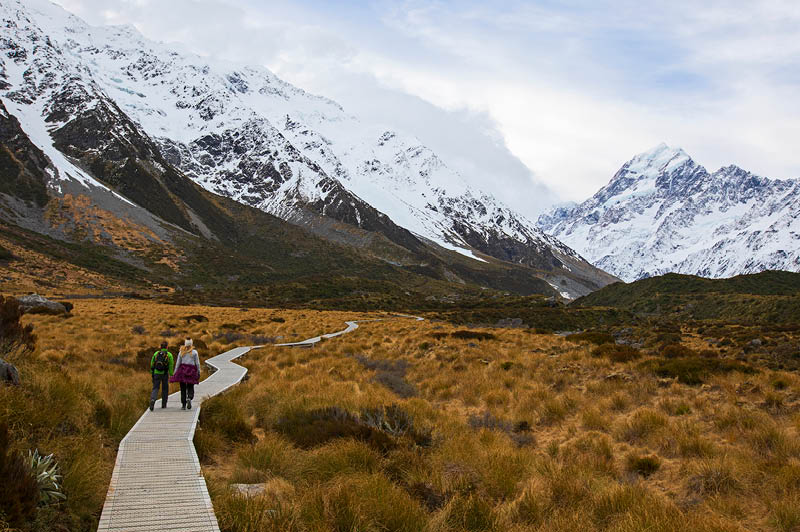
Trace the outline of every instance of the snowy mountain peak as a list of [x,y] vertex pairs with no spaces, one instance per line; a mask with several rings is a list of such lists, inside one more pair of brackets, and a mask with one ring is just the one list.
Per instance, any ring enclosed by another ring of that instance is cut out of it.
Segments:
[[772,180],[755,175],[735,165],[726,166],[711,174],[691,159],[683,150],[662,144],[626,162],[610,182],[592,197],[571,209],[555,208],[538,219],[539,226],[575,249],[597,266],[627,281],[670,272],[685,273],[713,277],[723,277],[772,269],[800,270],[800,180]]
[[657,186],[656,181],[659,177],[670,174],[688,164],[695,164],[687,153],[681,148],[672,148],[663,143],[637,155],[623,165],[614,177],[610,183],[620,180],[628,182],[632,180],[647,182],[643,186]]

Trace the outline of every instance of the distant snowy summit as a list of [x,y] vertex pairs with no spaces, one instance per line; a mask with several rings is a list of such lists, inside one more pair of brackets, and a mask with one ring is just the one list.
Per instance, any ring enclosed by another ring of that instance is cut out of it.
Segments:
[[712,277],[724,277],[773,269],[800,271],[800,180],[773,180],[758,176],[732,165],[710,173],[680,148],[672,148],[663,143],[625,163],[606,186],[581,204],[556,206],[539,218],[538,223],[543,230],[571,247],[598,267],[626,281],[672,272]]

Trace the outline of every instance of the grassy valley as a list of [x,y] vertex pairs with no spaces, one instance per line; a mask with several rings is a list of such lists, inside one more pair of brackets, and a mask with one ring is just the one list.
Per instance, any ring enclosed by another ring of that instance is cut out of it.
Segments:
[[[392,316],[385,300],[372,302],[381,310],[324,310],[181,304],[165,292],[164,301],[123,298],[74,298],[71,317],[24,315],[21,324],[33,326],[35,345],[8,346],[3,357],[19,366],[21,386],[0,386],[0,426],[8,426],[12,451],[53,453],[63,476],[64,503],[40,507],[23,530],[92,530],[102,506],[118,442],[145,408],[150,384],[146,361],[161,339],[175,346],[186,334],[194,337],[204,359],[238,345],[266,344],[239,362],[249,368],[249,379],[225,394],[204,402],[195,442],[223,531],[420,530],[795,530],[800,523],[800,377],[800,327],[789,319],[769,324],[739,320],[687,318],[673,311],[644,313],[632,298],[617,308],[606,294],[601,306],[563,305],[553,300],[498,294],[445,294],[417,300],[416,310],[428,318],[421,322]],[[347,319],[381,319],[307,350],[271,347],[272,342],[296,340],[340,329]],[[761,298],[791,297],[786,288],[747,287]],[[716,291],[740,298],[742,289],[720,282]],[[736,281],[745,285],[775,278],[769,275]]]

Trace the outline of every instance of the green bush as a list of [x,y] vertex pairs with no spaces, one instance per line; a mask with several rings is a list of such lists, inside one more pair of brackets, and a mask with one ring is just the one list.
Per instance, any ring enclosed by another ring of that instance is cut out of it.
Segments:
[[577,343],[586,342],[597,345],[608,344],[615,344],[615,338],[610,334],[601,332],[588,331],[567,335],[565,338],[566,340]]
[[597,357],[604,357],[614,362],[626,362],[641,358],[641,352],[637,349],[628,345],[611,343],[605,343],[593,349],[592,356]]
[[747,374],[757,373],[755,369],[738,361],[723,359],[696,358],[656,359],[652,359],[642,363],[641,368],[663,378],[676,378],[679,382],[690,385],[702,384],[710,375],[728,373],[735,371]]
[[660,469],[661,463],[660,459],[656,455],[642,456],[632,454],[627,457],[626,466],[628,471],[638,474],[646,478],[650,476]]
[[357,416],[339,407],[329,407],[315,410],[296,410],[288,412],[279,419],[274,428],[278,432],[286,436],[297,446],[307,449],[321,445],[338,438],[350,438],[368,443],[371,446],[384,452],[394,448],[396,444],[390,436],[372,427],[362,424]]
[[14,259],[14,255],[8,250],[2,246],[0,246],[0,261],[6,261]]
[[33,349],[35,344],[35,337],[33,334],[33,327],[29,325],[23,327],[19,321],[22,315],[22,311],[17,300],[12,297],[5,297],[0,294],[0,342],[18,343],[26,346],[30,349]]
[[465,340],[493,340],[497,338],[494,334],[486,332],[465,330],[460,330],[450,333],[453,338]]
[[697,353],[693,350],[679,343],[671,343],[666,345],[661,348],[661,354],[663,357],[671,359],[685,357],[692,357],[697,356]]
[[4,423],[0,427],[0,513],[10,527],[20,527],[27,523],[35,512],[39,499],[39,486],[30,468],[22,456],[12,450],[8,428]]

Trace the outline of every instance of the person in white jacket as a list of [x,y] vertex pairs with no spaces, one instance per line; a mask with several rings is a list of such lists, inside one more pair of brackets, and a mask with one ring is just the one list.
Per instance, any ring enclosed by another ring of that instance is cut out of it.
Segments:
[[180,383],[182,410],[191,410],[191,402],[194,397],[194,385],[199,383],[200,369],[200,363],[198,351],[193,347],[193,342],[191,338],[186,338],[184,345],[180,347],[175,365],[174,374],[170,378],[170,382],[176,382]]

